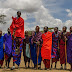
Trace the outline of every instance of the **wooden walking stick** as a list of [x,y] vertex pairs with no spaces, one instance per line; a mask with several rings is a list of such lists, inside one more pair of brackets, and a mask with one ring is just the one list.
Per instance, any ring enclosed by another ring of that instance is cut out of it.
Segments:
[[65,54],[66,64],[67,62],[67,51],[66,48],[67,50],[66,45],[66,38],[65,41]]
[[[5,44],[3,44],[3,49],[5,49]],[[5,58],[5,52],[4,54],[4,60]],[[6,63],[4,66],[5,69],[6,65]],[[5,63],[5,60],[4,61]]]
[[[33,67],[32,62],[31,54],[31,50],[30,49],[30,53],[31,63],[32,68]],[[29,50],[30,48],[30,43],[29,45]]]
[[37,55],[37,70],[38,68],[38,63],[39,51],[39,46],[38,44]]

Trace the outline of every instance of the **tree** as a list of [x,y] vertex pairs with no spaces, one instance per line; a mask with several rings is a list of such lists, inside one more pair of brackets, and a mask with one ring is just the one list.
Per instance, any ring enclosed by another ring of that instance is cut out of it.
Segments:
[[5,20],[3,19],[7,16],[3,14],[1,14],[0,17],[0,23],[2,24],[6,24]]

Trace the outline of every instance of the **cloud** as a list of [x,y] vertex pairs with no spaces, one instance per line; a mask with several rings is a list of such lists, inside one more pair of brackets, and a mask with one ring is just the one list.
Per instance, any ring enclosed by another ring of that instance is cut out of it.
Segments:
[[15,0],[9,1],[11,0],[6,0],[2,3],[3,5],[3,7],[15,9],[13,10],[19,10],[29,12],[34,12],[38,10],[41,5],[41,0]]
[[35,15],[36,21],[39,26],[43,28],[44,26],[53,27],[58,26],[60,29],[62,26],[62,21],[60,19],[56,19],[51,15],[49,10],[47,9],[42,5],[39,11],[35,13]]
[[68,20],[64,23],[65,25],[66,27],[67,25],[68,31],[71,25],[72,27],[72,20]]
[[[22,13],[22,17],[25,21],[25,27],[24,25],[26,31],[27,30],[35,30],[36,25],[39,25],[41,28],[42,31],[44,26],[53,27],[59,27],[59,29],[61,29],[63,25],[64,25],[70,22],[71,25],[71,23],[72,22],[68,21],[65,23],[61,22],[63,21],[59,19],[53,17],[51,13],[51,10],[45,7],[45,4],[43,4],[44,1],[42,0],[11,0],[13,1],[9,0],[0,0],[0,11],[1,13],[0,14],[5,14],[6,16],[7,17],[3,19],[8,23],[5,25],[1,24],[0,27],[3,28],[4,33],[5,32],[9,26],[10,26],[12,21],[11,17],[14,16],[15,18],[16,14],[16,13],[19,9]],[[59,12],[59,9],[61,8],[57,7],[56,8],[57,4],[56,6],[57,2],[55,5],[54,2],[58,1],[56,0],[45,0],[45,1],[49,1],[49,2],[53,3],[53,5],[48,5],[51,6],[55,6],[55,9],[56,7],[55,11],[58,12]],[[32,21],[33,22],[30,21],[31,19]],[[69,12],[68,9],[67,11]],[[61,3],[60,4],[61,6]]]
[[[6,16],[5,20],[7,23],[5,26],[7,27],[3,30],[5,31],[10,25],[12,21],[11,17],[16,15],[16,10],[21,10],[22,12],[22,17],[24,18],[25,22],[25,30],[35,30],[36,25],[38,25],[42,28],[41,29],[45,26],[52,27],[58,26],[61,27],[62,23],[63,22],[59,19],[55,19],[50,13],[50,9],[49,11],[48,9],[43,6],[45,5],[43,5],[41,0],[35,0],[37,1],[33,0],[12,0],[12,2],[9,0],[5,0],[4,3],[3,9],[2,7],[0,11],[1,11],[3,15],[4,13],[7,17]],[[26,21],[29,19],[31,18],[35,18],[35,22],[34,22],[31,23]],[[2,28],[4,28],[4,25],[2,25]]]
[[67,16],[72,18],[72,11],[70,9],[66,9],[66,12],[68,12],[68,15]]

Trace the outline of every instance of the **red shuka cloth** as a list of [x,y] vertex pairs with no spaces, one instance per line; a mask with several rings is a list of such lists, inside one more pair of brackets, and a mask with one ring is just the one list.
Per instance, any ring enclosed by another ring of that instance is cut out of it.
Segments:
[[9,60],[7,59],[9,58],[7,54],[5,54],[5,60]]
[[13,34],[14,29],[16,29],[15,34],[16,37],[19,37],[24,38],[24,22],[23,18],[19,17],[18,19],[13,17],[11,18],[13,19],[12,23],[10,27],[11,35]]
[[59,61],[59,59],[53,58],[52,61],[52,63],[55,62]]
[[71,66],[71,71],[72,69],[72,64]]
[[45,65],[45,68],[49,69],[50,67],[50,60],[46,59],[44,60],[43,61]]
[[5,60],[0,60],[1,67],[3,65],[3,61]]
[[61,38],[59,47],[60,49],[60,64],[64,64],[65,62],[65,43]]
[[42,36],[43,42],[42,46],[41,51],[42,60],[46,59],[50,60],[51,59],[51,55],[52,43],[52,33],[50,32],[46,32],[48,33],[44,33]]

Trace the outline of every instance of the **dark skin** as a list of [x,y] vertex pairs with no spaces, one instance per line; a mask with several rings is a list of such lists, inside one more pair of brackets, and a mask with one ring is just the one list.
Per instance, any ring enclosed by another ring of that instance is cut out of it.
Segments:
[[57,35],[58,30],[55,26],[54,31]]
[[25,36],[28,36],[28,31],[25,31]]
[[36,26],[36,33],[38,33],[40,28],[38,27],[40,26]]
[[67,28],[66,30],[66,27],[63,27],[63,32],[66,32]]
[[[37,34],[39,31],[39,26],[35,26],[37,27],[35,29]],[[32,32],[33,36],[35,35],[34,31],[33,34]],[[40,43],[38,40],[38,45]],[[36,43],[35,40],[34,43]]]
[[72,33],[72,25],[70,28],[70,32]]
[[8,28],[7,32],[8,30],[8,34],[10,34],[10,28]]
[[[35,31],[36,29],[36,33],[38,33],[40,28],[38,27],[40,26],[36,26]],[[40,43],[38,40],[37,44],[39,45]],[[34,43],[36,43],[35,40]]]
[[2,31],[0,29],[0,38],[2,35]]
[[17,13],[17,17],[19,18],[21,16],[21,12],[19,10]]
[[[64,25],[63,29],[63,33],[65,33],[67,29]],[[63,37],[66,39],[66,36]]]
[[44,28],[44,32],[45,34],[48,30],[46,26]]

